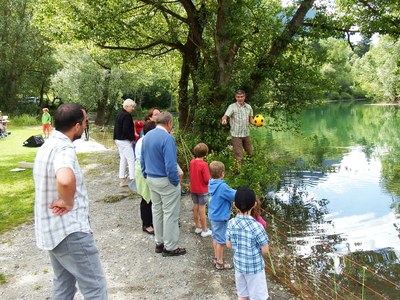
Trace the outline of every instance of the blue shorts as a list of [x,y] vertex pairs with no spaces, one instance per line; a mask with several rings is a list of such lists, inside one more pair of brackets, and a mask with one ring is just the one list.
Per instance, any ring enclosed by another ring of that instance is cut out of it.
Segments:
[[225,245],[226,243],[226,235],[227,225],[228,221],[214,221],[210,220],[210,222],[212,230],[212,237],[218,244]]

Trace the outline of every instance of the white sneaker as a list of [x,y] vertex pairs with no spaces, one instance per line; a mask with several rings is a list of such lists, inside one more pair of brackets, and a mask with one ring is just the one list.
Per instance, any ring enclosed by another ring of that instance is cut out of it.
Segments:
[[202,228],[196,228],[194,232],[197,234],[203,233],[202,232]]
[[212,231],[209,229],[208,228],[205,232],[201,232],[201,237],[207,237],[212,235]]

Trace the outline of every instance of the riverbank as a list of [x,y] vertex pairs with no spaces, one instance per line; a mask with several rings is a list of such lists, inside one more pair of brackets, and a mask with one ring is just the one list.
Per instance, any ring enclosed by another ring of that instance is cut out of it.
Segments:
[[[195,300],[212,299],[236,299],[233,270],[218,271],[213,268],[211,238],[203,238],[193,233],[191,208],[192,204],[189,196],[182,197],[180,221],[181,226],[180,246],[187,248],[188,254],[178,257],[164,257],[154,252],[154,238],[141,230],[139,210],[140,197],[127,189],[118,187],[117,170],[118,160],[115,150],[86,154],[79,160],[84,171],[90,199],[91,223],[100,253],[103,266],[107,279],[109,299],[121,300],[142,299],[191,299]],[[46,252],[38,250],[35,244],[33,224],[25,224],[16,229],[0,236],[0,273],[4,275],[7,282],[0,285],[0,299],[51,299],[52,269]],[[296,299],[280,285],[268,279],[270,295],[273,300],[285,300]],[[226,260],[231,261],[231,251],[226,251]],[[79,292],[74,299],[83,299]]]

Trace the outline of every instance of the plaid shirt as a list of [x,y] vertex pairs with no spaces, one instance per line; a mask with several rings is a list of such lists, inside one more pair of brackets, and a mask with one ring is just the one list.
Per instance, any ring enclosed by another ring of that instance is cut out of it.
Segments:
[[[83,181],[83,176],[78,163],[75,151],[75,147],[69,138],[62,133],[55,130],[48,140],[39,148],[34,163],[33,174],[35,185],[35,229],[37,245],[40,249],[47,250],[52,250],[66,237],[70,234],[76,232],[92,232],[89,223],[88,208],[89,202],[86,188]],[[76,183],[76,189],[73,209],[62,216],[55,215],[47,206],[59,198],[56,186],[56,171],[64,167],[72,169],[75,175]]]
[[228,106],[227,111],[226,109],[225,115],[229,117],[230,128],[231,136],[236,137],[246,137],[250,135],[249,124],[249,117],[253,117],[253,110],[250,105],[246,103],[242,106],[241,106],[236,102]]
[[253,217],[238,214],[235,218],[229,220],[226,233],[226,239],[231,242],[234,255],[234,263],[236,271],[243,274],[255,274],[263,270],[265,266],[261,251],[261,247],[268,244],[268,238],[266,233],[261,224],[256,221]]

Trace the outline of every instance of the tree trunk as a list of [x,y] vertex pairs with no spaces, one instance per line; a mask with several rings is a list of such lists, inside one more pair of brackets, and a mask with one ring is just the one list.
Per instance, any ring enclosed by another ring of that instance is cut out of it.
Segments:
[[181,74],[179,82],[178,93],[178,107],[179,115],[178,119],[179,123],[179,129],[183,131],[188,130],[189,124],[189,106],[188,91],[190,71],[190,67],[187,56],[183,53],[183,60],[181,68]]
[[98,101],[97,104],[97,108],[96,115],[95,124],[100,126],[104,125],[105,116],[105,112],[106,106],[104,101]]
[[102,97],[97,103],[97,111],[96,115],[95,124],[100,126],[104,125],[106,108],[109,97],[110,80],[111,76],[111,68],[109,68],[103,67],[105,72],[105,76],[104,80]]
[[300,4],[295,14],[279,37],[274,41],[268,53],[258,61],[257,65],[250,77],[250,81],[249,85],[252,89],[256,90],[261,85],[262,81],[266,78],[265,73],[269,71],[274,65],[278,57],[287,47],[297,32],[299,28],[303,25],[304,19],[307,13],[312,7],[315,1],[316,0],[303,0]]

